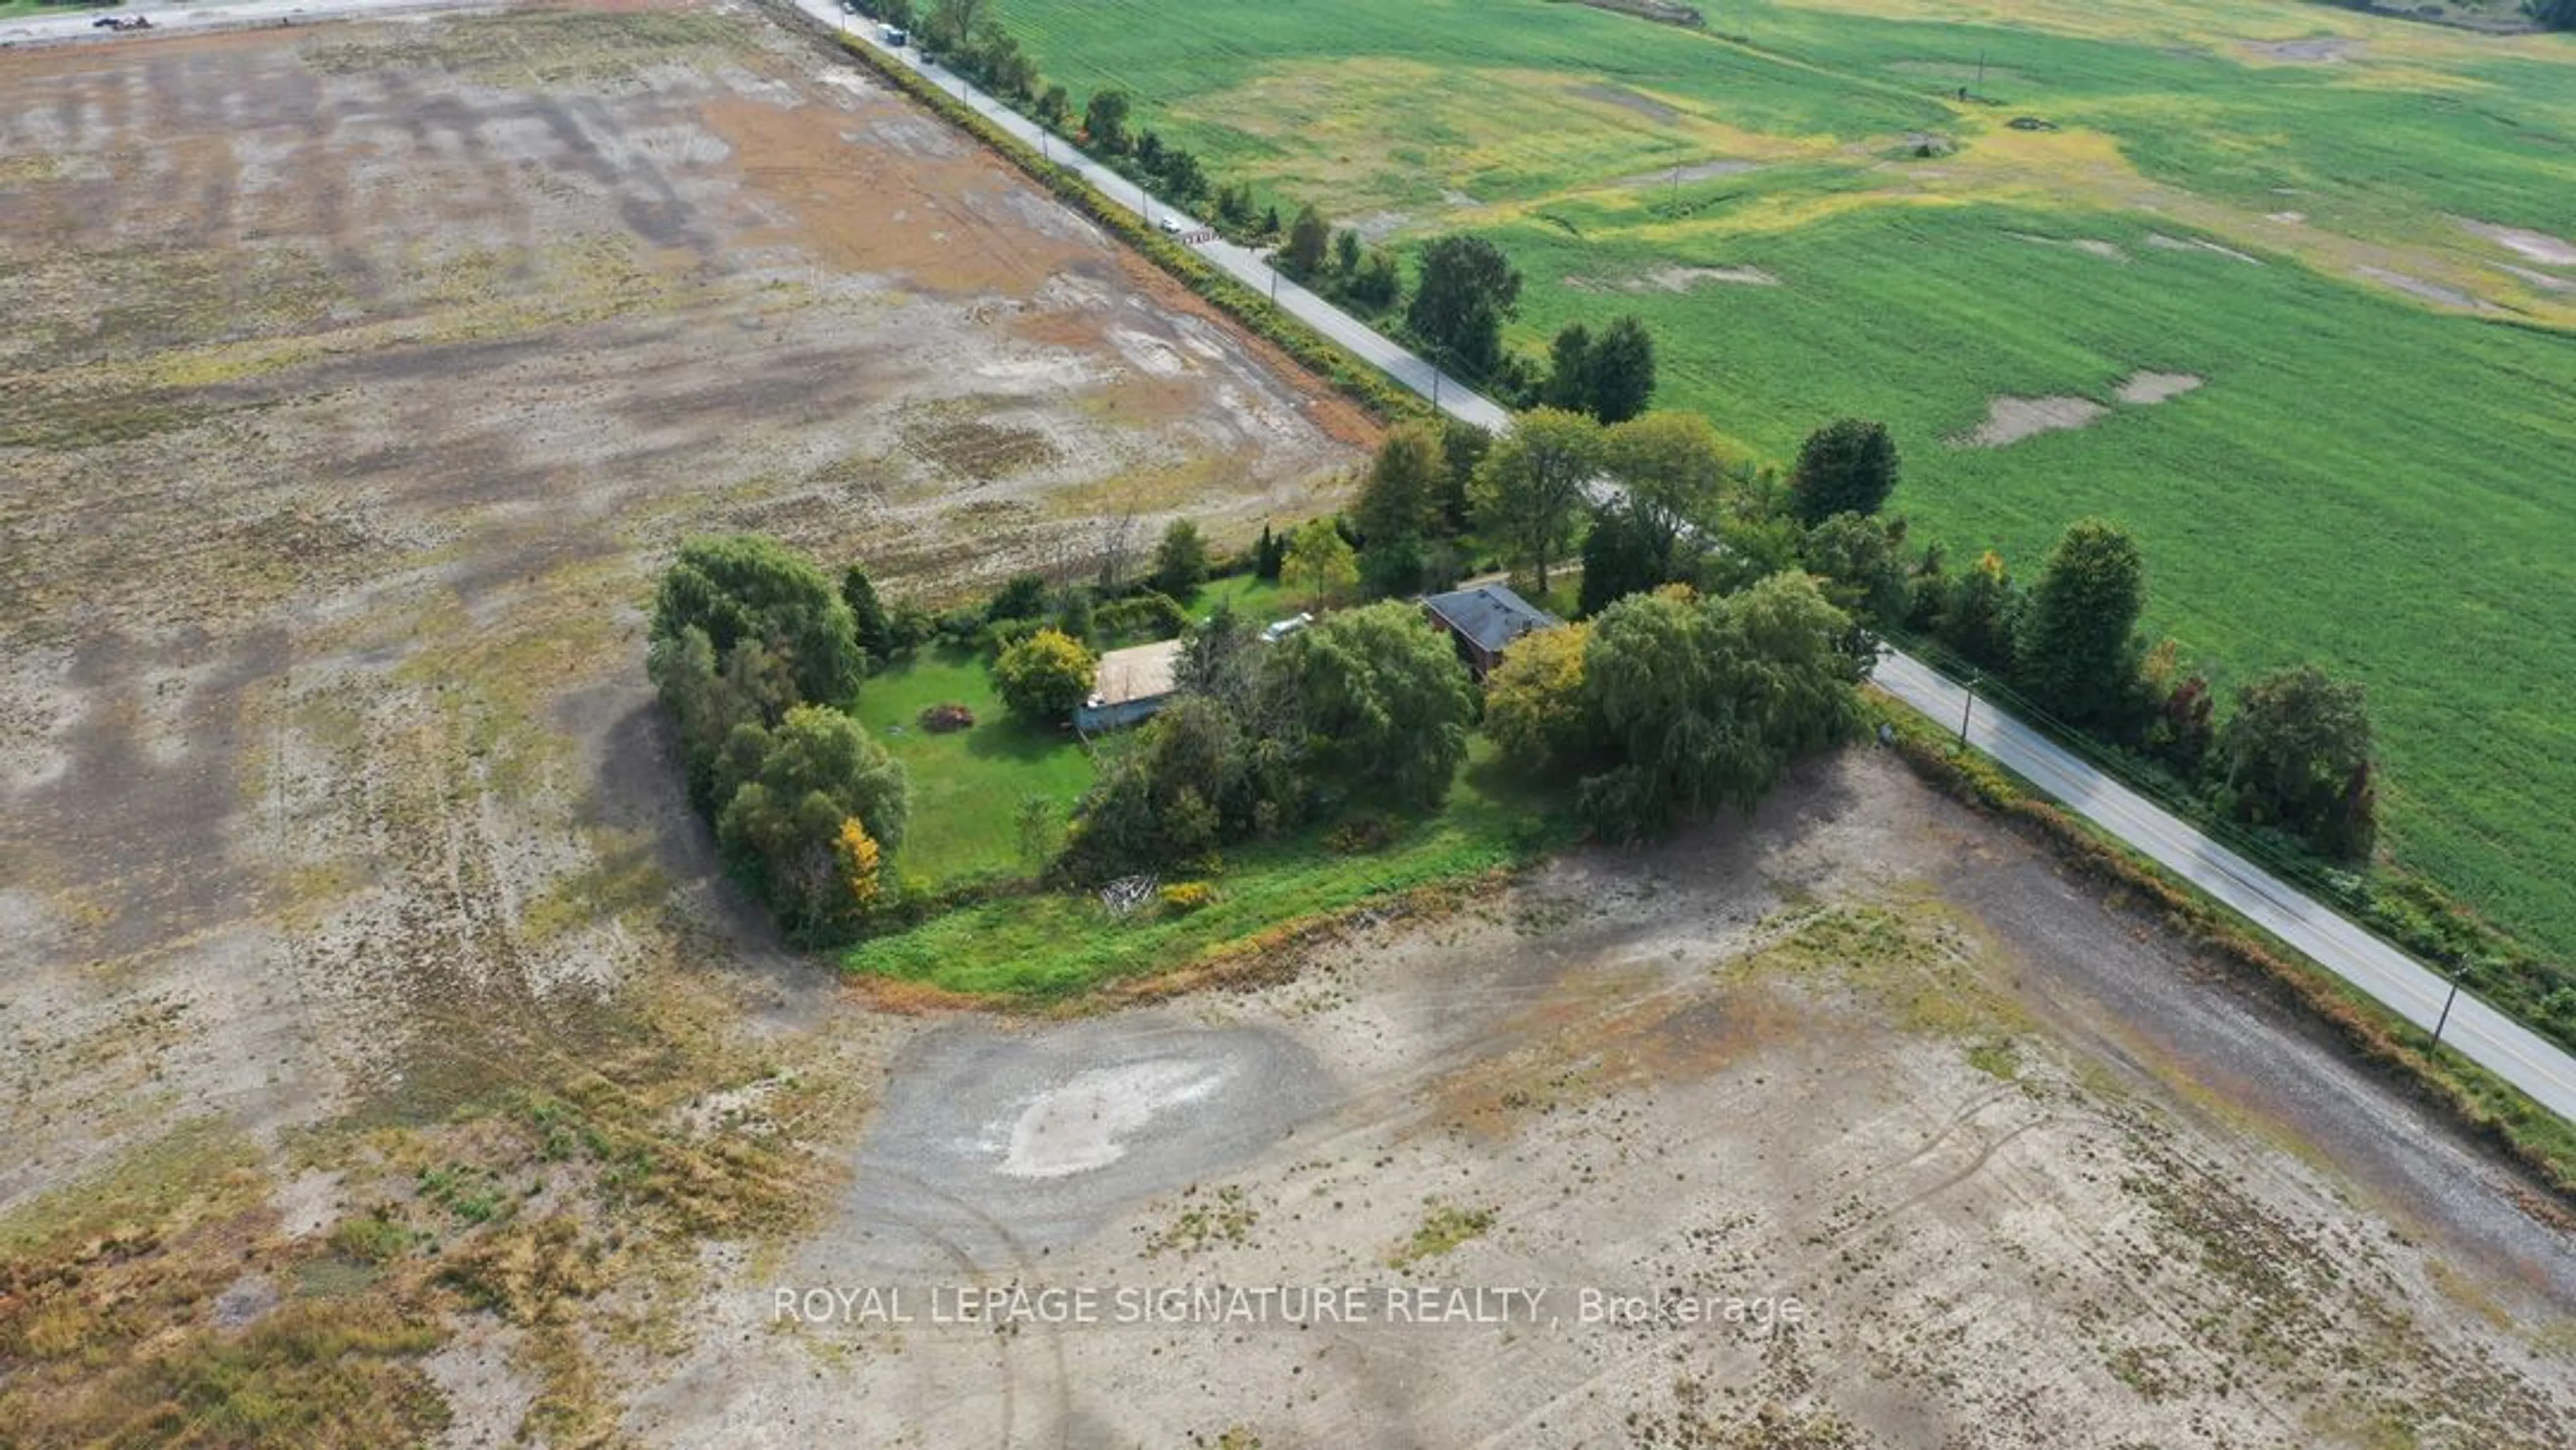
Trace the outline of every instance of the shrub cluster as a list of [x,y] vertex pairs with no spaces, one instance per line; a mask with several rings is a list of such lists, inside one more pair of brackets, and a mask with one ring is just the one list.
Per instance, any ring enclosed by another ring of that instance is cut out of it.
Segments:
[[648,668],[676,728],[692,804],[712,821],[727,868],[771,909],[783,932],[797,940],[827,940],[856,930],[887,896],[886,852],[899,847],[908,818],[910,792],[902,770],[840,707],[854,700],[866,657],[851,607],[812,564],[765,538],[738,536],[694,540],[684,545],[657,590]]

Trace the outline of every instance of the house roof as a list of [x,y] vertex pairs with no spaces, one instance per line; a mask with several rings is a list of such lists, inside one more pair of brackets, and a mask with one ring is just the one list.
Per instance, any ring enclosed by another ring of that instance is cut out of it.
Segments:
[[1183,641],[1177,639],[1110,651],[1099,657],[1095,675],[1095,691],[1086,703],[1091,708],[1106,708],[1169,695],[1175,687],[1175,672]]
[[1485,651],[1498,653],[1522,635],[1561,624],[1558,618],[1528,603],[1506,585],[1490,584],[1426,597],[1422,603],[1466,640]]

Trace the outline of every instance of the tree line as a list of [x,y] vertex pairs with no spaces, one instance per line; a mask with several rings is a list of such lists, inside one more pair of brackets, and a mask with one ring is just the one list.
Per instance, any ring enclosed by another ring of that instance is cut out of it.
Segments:
[[851,933],[888,896],[892,853],[899,850],[910,816],[910,784],[901,766],[848,715],[867,662],[852,609],[812,563],[764,537],[736,536],[685,543],[657,588],[647,669],[675,726],[690,803],[711,821],[727,871],[769,907],[782,932],[795,940],[825,940]]
[[1580,560],[1577,618],[1601,617],[1622,601],[1672,585],[1723,598],[1786,570],[1807,572],[1853,633],[1846,654],[1865,659],[1886,630],[1932,637],[2048,716],[2169,774],[2220,816],[2277,831],[2330,860],[2366,859],[2376,834],[2376,767],[2363,691],[2307,663],[2274,670],[2241,686],[2223,722],[2210,680],[2185,665],[2173,641],[2149,647],[2140,629],[2147,596],[2144,559],[2128,531],[2096,519],[2070,525],[2026,590],[1993,553],[1955,571],[1937,546],[1910,551],[1905,519],[1880,516],[1902,477],[1902,459],[1886,427],[1863,419],[1839,419],[1811,433],[1785,474],[1736,454],[1700,415],[1651,411],[1610,426],[1582,413],[1544,406],[1521,414],[1513,430],[1497,440],[1461,425],[1400,425],[1379,448],[1341,532],[1356,549],[1346,573],[1375,596],[1447,587],[1464,561],[1487,549],[1545,598],[1561,563]]

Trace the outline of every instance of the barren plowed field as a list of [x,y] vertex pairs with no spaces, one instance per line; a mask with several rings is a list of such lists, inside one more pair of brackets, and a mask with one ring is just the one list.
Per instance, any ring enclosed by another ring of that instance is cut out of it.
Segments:
[[25,1194],[128,1138],[108,1086],[148,1073],[174,1093],[149,1119],[217,1106],[269,1127],[329,1111],[391,1071],[427,980],[579,998],[619,979],[633,943],[588,920],[538,951],[519,928],[533,900],[612,853],[574,814],[660,809],[599,778],[646,745],[637,611],[658,558],[689,532],[757,528],[931,598],[1021,566],[1082,567],[1108,514],[1186,510],[1230,526],[1306,508],[1368,438],[1357,419],[1034,188],[814,46],[741,12],[686,6],[632,15],[572,10],[72,48],[0,58],[0,312],[0,742],[10,833],[0,855],[12,1024],[26,1034],[1,1195]]

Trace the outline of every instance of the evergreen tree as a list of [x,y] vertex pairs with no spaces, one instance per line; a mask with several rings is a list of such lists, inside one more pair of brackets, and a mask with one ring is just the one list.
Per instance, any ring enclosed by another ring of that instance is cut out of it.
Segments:
[[1181,518],[1168,526],[1157,548],[1154,588],[1177,600],[1188,600],[1207,578],[1209,567],[1207,547],[1195,523]]
[[1314,278],[1322,268],[1330,241],[1330,230],[1320,211],[1311,203],[1301,208],[1290,226],[1287,238],[1281,249],[1281,270],[1302,281]]
[[1657,386],[1653,341],[1641,322],[1632,315],[1619,317],[1591,345],[1588,357],[1586,409],[1604,424],[1618,424],[1643,414]]
[[890,617],[876,594],[869,576],[861,566],[852,563],[845,571],[840,593],[851,612],[855,624],[854,638],[872,662],[882,662],[890,657],[893,651]]
[[1839,513],[1875,514],[1899,481],[1900,463],[1895,445],[1884,424],[1846,417],[1812,434],[1802,446],[1790,483],[1799,520],[1811,526]]

